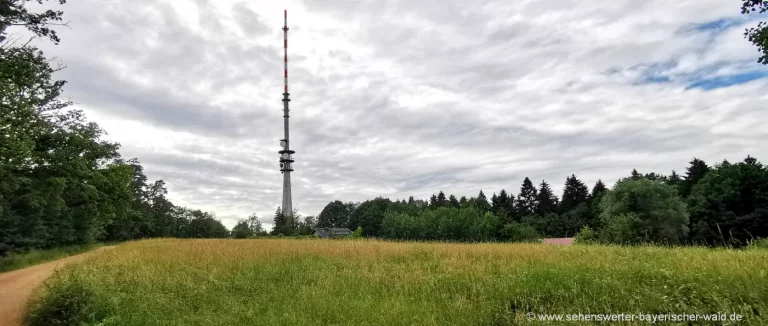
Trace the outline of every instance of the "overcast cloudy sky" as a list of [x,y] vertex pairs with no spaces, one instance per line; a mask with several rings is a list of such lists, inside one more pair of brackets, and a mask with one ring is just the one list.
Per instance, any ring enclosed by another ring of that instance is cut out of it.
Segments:
[[610,185],[636,168],[642,172],[681,172],[694,155],[710,163],[741,160],[748,154],[768,161],[768,94],[768,69],[756,63],[759,53],[741,34],[756,21],[740,14],[740,1],[705,0],[527,1],[436,0],[424,1],[373,1],[78,0],[61,6],[72,29],[60,31],[61,45],[41,45],[49,56],[57,56],[68,66],[58,77],[69,81],[64,93],[109,133],[108,139],[121,143],[124,158],[138,157],[150,179],[165,179],[173,203],[215,212],[227,226],[255,211],[268,225],[282,195],[277,151],[282,133],[282,10],[288,8],[292,149],[297,150],[293,176],[294,204],[303,215],[317,215],[329,200],[360,201],[378,196],[426,198],[439,190],[470,197],[482,189],[489,195],[503,188],[516,193],[526,175],[536,182],[546,179],[558,192],[571,172],[591,186],[600,178]]

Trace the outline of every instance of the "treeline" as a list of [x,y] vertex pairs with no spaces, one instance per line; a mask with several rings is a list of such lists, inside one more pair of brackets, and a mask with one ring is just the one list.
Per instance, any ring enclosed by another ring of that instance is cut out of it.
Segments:
[[542,237],[571,237],[576,235],[581,241],[597,241],[609,243],[655,243],[742,246],[754,239],[768,237],[768,169],[749,155],[743,162],[732,164],[726,161],[710,167],[704,161],[693,158],[683,177],[674,171],[669,175],[653,173],[642,174],[635,170],[608,190],[600,179],[591,189],[574,175],[567,176],[561,197],[554,195],[550,186],[544,179],[536,187],[527,176],[523,181],[517,197],[503,189],[487,198],[482,190],[473,198],[447,196],[441,191],[427,200],[410,199],[393,201],[385,198],[378,198],[357,204],[334,201],[328,204],[318,216],[317,227],[362,227],[365,236],[393,239],[471,241],[513,240],[524,241]]
[[100,139],[104,133],[96,123],[87,122],[83,113],[70,107],[71,103],[60,98],[65,81],[53,80],[53,74],[63,68],[54,65],[35,47],[8,38],[7,29],[11,26],[22,26],[39,37],[58,43],[59,39],[54,30],[47,28],[50,23],[61,21],[62,12],[49,10],[42,13],[28,13],[23,1],[4,1],[0,6],[0,253],[37,248],[45,248],[102,241],[118,241],[150,237],[227,237],[230,233],[212,214],[173,205],[166,197],[167,191],[162,180],[150,183],[137,159],[124,160],[119,153],[119,144]]

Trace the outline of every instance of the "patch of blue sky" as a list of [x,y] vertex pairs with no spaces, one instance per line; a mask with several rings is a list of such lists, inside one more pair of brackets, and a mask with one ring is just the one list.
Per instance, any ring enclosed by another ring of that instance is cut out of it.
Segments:
[[667,83],[671,82],[671,81],[670,77],[657,75],[658,76],[646,76],[642,79],[640,83],[648,84],[655,83]]
[[718,34],[730,28],[738,26],[745,23],[751,22],[764,21],[768,16],[768,12],[764,13],[758,13],[746,15],[734,15],[709,21],[691,24],[684,27],[679,31],[684,34],[693,33],[711,33]]
[[743,21],[743,19],[729,18],[723,18],[716,20],[707,22],[695,25],[693,28],[694,30],[699,31],[723,30],[729,27],[737,24]]
[[689,84],[685,89],[698,88],[706,90],[710,90],[719,88],[723,88],[746,83],[755,80],[763,78],[768,78],[768,70],[755,70],[733,75],[721,76],[696,80]]
[[660,62],[648,64],[637,65],[629,68],[628,70],[640,71],[641,75],[636,82],[638,84],[661,83],[667,83],[671,82],[668,72],[677,65],[677,61],[671,61],[667,62]]

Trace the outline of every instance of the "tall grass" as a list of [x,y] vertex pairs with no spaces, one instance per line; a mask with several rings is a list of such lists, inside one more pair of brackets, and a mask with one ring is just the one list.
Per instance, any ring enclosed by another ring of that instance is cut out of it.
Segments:
[[44,250],[34,250],[26,252],[14,253],[4,257],[0,257],[0,273],[23,268],[49,261],[51,261],[89,251],[103,246],[103,244],[98,244],[89,244],[68,246]]
[[[66,324],[71,325],[483,325],[528,324],[526,317],[529,312],[555,314],[622,313],[635,314],[696,313],[737,313],[744,316],[745,324],[768,325],[768,250],[741,251],[724,249],[602,246],[598,245],[568,247],[538,244],[467,244],[390,242],[370,240],[353,241],[278,239],[228,240],[179,240],[163,239],[127,243],[66,268],[49,280],[41,296],[33,302],[26,322],[30,325]],[[623,323],[644,325],[648,322]]]

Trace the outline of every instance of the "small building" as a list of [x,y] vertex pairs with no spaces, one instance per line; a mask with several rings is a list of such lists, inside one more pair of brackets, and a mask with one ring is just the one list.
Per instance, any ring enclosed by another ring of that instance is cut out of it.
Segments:
[[315,235],[321,238],[329,238],[348,237],[352,232],[349,228],[315,228]]

